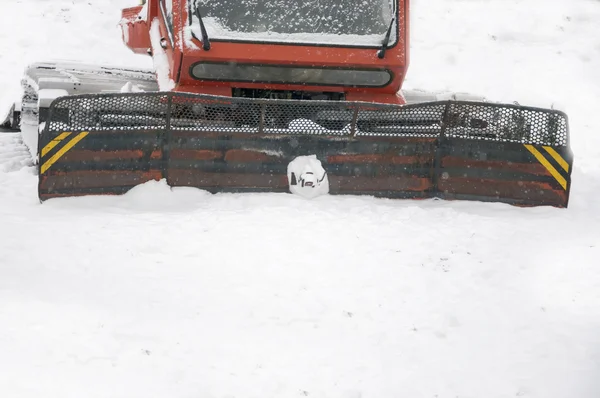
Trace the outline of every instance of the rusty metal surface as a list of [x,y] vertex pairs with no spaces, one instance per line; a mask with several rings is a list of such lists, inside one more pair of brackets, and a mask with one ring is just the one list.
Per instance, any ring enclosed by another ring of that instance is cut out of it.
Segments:
[[401,106],[348,102],[257,100],[172,93],[135,93],[62,97],[51,106],[48,122],[40,140],[40,200],[61,196],[92,194],[120,194],[148,180],[165,178],[171,186],[192,186],[216,192],[288,192],[287,165],[297,156],[316,155],[328,173],[331,194],[362,194],[395,198],[431,198],[495,201],[521,205],[547,205],[567,207],[573,158],[570,146],[567,116],[558,111],[510,105],[448,101]]

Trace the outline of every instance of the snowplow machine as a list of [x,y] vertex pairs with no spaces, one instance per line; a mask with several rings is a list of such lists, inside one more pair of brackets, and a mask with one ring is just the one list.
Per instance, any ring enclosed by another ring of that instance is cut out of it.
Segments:
[[29,68],[21,114],[21,125],[29,120],[38,127],[39,196],[42,201],[56,197],[97,194],[121,194],[146,181],[165,179],[170,186],[195,187],[213,192],[294,192],[316,190],[324,183],[328,194],[369,195],[390,198],[433,198],[500,202],[525,206],[568,206],[573,156],[570,148],[567,115],[557,110],[489,102],[483,99],[402,91],[409,62],[409,0],[261,0],[151,0],[122,11],[123,41],[133,52],[153,57],[153,72],[84,68],[39,64]]

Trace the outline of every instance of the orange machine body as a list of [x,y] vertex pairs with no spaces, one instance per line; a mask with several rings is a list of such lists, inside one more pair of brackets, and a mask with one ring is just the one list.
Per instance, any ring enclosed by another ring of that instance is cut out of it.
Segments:
[[[397,39],[390,43],[383,58],[377,56],[380,46],[363,46],[296,43],[280,43],[217,39],[211,40],[211,48],[207,51],[203,49],[203,43],[199,37],[190,35],[190,17],[188,0],[148,0],[146,5],[122,10],[123,41],[134,53],[159,55],[161,64],[156,71],[164,75],[158,79],[161,90],[231,96],[234,89],[252,89],[282,91],[321,92],[333,92],[343,94],[345,100],[397,104],[404,104],[405,101],[400,92],[409,62],[408,43],[409,32],[408,13],[409,0],[397,0],[394,27]],[[226,67],[231,64],[249,68],[257,67],[278,68],[306,68],[310,70],[325,70],[329,73],[341,72],[336,83],[314,84],[310,82],[276,81],[241,81],[233,79],[202,79],[193,76],[193,66],[199,63]],[[358,86],[344,80],[342,74],[353,71],[378,72],[385,73],[389,78],[379,84]],[[166,73],[170,79],[165,83]]]

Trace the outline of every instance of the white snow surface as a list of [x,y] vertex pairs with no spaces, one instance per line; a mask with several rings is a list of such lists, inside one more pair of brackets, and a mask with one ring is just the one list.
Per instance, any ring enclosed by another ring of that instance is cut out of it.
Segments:
[[[19,134],[0,134],[0,396],[26,398],[110,397],[229,398],[509,398],[597,398],[600,394],[600,193],[600,96],[600,2],[593,0],[414,0],[412,10],[412,58],[407,87],[479,93],[493,100],[516,100],[526,104],[561,104],[569,113],[575,159],[570,208],[521,208],[495,203],[393,200],[358,197],[323,196],[309,201],[291,194],[209,194],[197,189],[169,188],[163,181],[144,184],[123,196],[55,199],[39,204],[35,171]],[[18,96],[18,82],[26,62],[56,58],[149,66],[151,58],[131,55],[120,43],[119,8],[134,5],[129,0],[105,0],[101,2],[12,0],[3,3],[4,24],[0,24],[0,108]]]
[[160,21],[156,18],[151,22],[150,35],[153,51],[153,63],[160,91],[171,91],[175,86],[175,82],[170,78],[169,71],[169,59],[165,51],[161,46]]
[[[313,199],[320,196],[329,194],[329,183],[326,171],[322,166],[321,162],[316,155],[310,155],[308,156],[299,156],[289,163],[287,170],[287,178],[290,183],[289,188],[291,193],[295,194],[308,199]],[[297,183],[291,183],[295,179]]]
[[123,93],[142,92],[144,92],[144,90],[137,85],[132,83],[133,82],[128,82],[121,88],[120,92]]
[[140,56],[135,54],[122,44],[121,29],[119,25],[121,18],[121,9],[138,5],[137,0],[118,0],[84,1],[60,0],[53,1],[37,0],[3,0],[2,5],[2,23],[0,23],[0,61],[2,89],[0,93],[0,108],[3,112],[11,102],[21,99],[20,81],[24,68],[29,64],[37,61],[58,60],[65,61],[94,62],[108,65],[152,68],[152,59],[147,56]]

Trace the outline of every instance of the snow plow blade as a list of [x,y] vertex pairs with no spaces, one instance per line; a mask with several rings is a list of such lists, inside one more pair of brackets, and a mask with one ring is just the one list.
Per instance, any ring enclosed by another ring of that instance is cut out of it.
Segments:
[[56,197],[104,194],[123,194],[133,187],[151,180],[165,179],[170,186],[195,187],[213,192],[290,192],[286,166],[298,156],[316,155],[327,172],[331,194],[370,195],[389,198],[433,198],[500,202],[524,206],[568,207],[573,155],[570,148],[567,116],[559,111],[502,104],[458,101],[429,102],[402,106],[350,102],[250,99],[176,93],[141,93],[84,95],[58,98],[51,105],[46,126],[39,138],[39,197],[41,201]]

